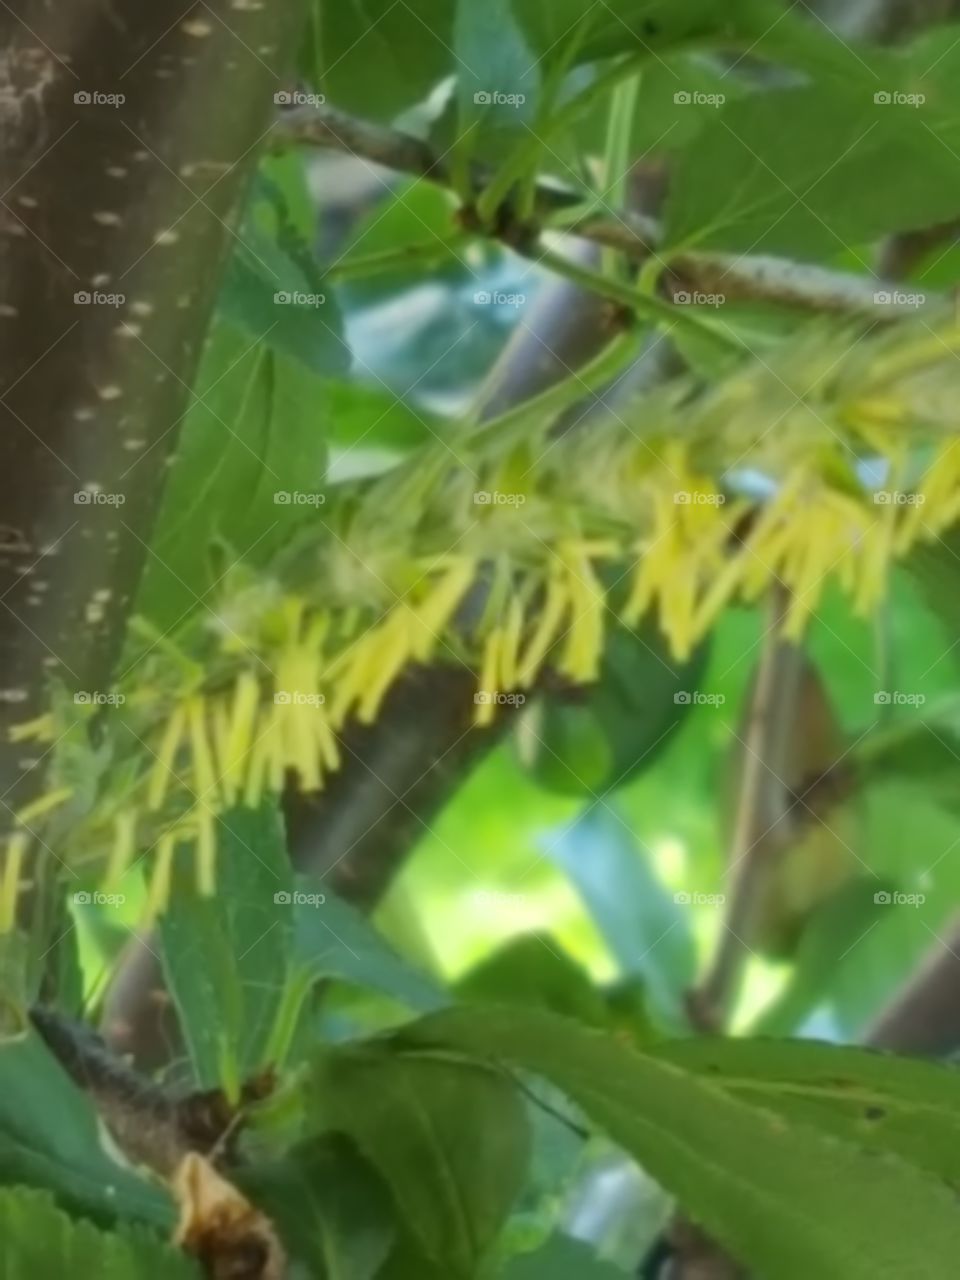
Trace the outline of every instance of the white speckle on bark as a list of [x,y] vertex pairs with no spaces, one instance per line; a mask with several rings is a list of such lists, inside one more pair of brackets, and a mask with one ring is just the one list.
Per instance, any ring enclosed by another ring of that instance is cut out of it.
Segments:
[[154,236],[154,244],[161,246],[172,245],[177,243],[179,239],[179,233],[172,228],[169,228],[158,232]]
[[193,38],[204,38],[212,34],[214,26],[210,23],[199,19],[191,19],[181,24],[180,30],[185,34]]
[[111,211],[96,211],[92,216],[94,221],[103,226],[117,226],[122,225],[122,219],[118,213]]
[[112,277],[109,273],[104,272],[100,272],[93,277],[91,281],[92,284],[97,287],[105,285],[111,281]]
[[0,304],[0,317],[5,317],[14,318],[19,316],[19,310],[15,307],[8,304]]
[[106,174],[111,177],[117,179],[121,179],[127,176],[129,171],[126,167],[115,165],[111,165],[106,168]]
[[15,704],[25,702],[28,697],[28,693],[25,689],[11,688],[9,689],[0,689],[0,702],[12,703]]
[[115,384],[111,384],[98,390],[99,397],[103,400],[109,401],[117,399],[123,395],[122,388]]
[[148,316],[153,314],[154,308],[153,304],[142,300],[135,300],[130,305],[130,311],[134,314],[142,316]]
[[142,332],[142,326],[136,323],[122,322],[114,331],[117,336],[126,339],[138,338]]
[[89,421],[95,417],[95,411],[92,407],[83,406],[73,411],[73,416],[76,421]]

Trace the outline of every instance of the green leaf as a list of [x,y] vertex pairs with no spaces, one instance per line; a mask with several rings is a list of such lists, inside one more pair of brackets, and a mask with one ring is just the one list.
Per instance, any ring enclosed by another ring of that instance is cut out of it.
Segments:
[[402,1221],[431,1261],[445,1267],[450,1280],[470,1280],[487,1254],[522,1187],[529,1156],[529,1128],[524,1105],[510,1078],[482,1064],[442,1060],[415,1054],[393,1053],[385,1047],[327,1049],[317,1063],[314,1078],[315,1120],[320,1127],[348,1134],[390,1185]]
[[374,1280],[393,1245],[395,1227],[391,1197],[381,1179],[349,1142],[338,1136],[310,1140],[291,1149],[281,1160],[271,1163],[254,1163],[241,1175],[240,1186],[273,1221],[290,1256],[314,1269],[327,1280]]
[[840,889],[817,908],[804,928],[793,961],[791,974],[784,989],[772,1004],[762,1012],[751,1029],[753,1034],[769,1036],[787,1035],[797,1030],[824,1000],[843,965],[858,943],[877,923],[877,907],[875,896],[879,891],[889,891],[892,886],[874,876],[862,876]]
[[550,1014],[473,1008],[437,1014],[404,1031],[402,1042],[501,1058],[550,1079],[644,1166],[709,1233],[758,1274],[786,1280],[888,1280],[939,1280],[951,1270],[960,1242],[960,1222],[955,1195],[942,1181],[887,1151],[883,1156],[786,1118],[767,1105],[752,1105],[701,1075]]
[[458,0],[454,30],[454,52],[458,62],[457,95],[459,110],[459,136],[462,150],[467,155],[495,161],[502,157],[500,150],[518,136],[526,136],[535,118],[540,79],[538,64],[513,16],[510,0],[490,0],[482,5],[470,0]]
[[543,1246],[534,1252],[512,1259],[503,1271],[500,1280],[623,1280],[625,1273],[615,1266],[598,1258],[587,1243],[564,1235],[558,1234],[549,1238]]
[[303,903],[296,908],[296,949],[300,964],[316,978],[333,978],[355,986],[380,992],[414,1010],[425,1012],[441,1008],[449,1003],[449,997],[441,986],[410,964],[391,947],[362,914],[343,900],[328,892],[315,896],[324,900],[315,904]]
[[798,254],[808,257],[828,256],[883,235],[949,219],[960,205],[960,175],[954,157],[906,108],[879,105],[861,82],[851,89],[819,83],[729,102],[715,113],[679,157],[664,212],[667,247],[689,246],[758,252]]
[[342,321],[334,292],[326,284],[319,270],[311,271],[280,248],[273,238],[251,224],[243,228],[242,235],[228,264],[219,300],[219,315],[242,330],[250,342],[264,345],[302,363],[308,369],[317,374],[344,374],[350,365],[349,351],[342,335]]
[[609,1026],[610,1018],[603,996],[593,985],[587,975],[569,956],[554,938],[522,935],[509,941],[500,949],[484,959],[456,983],[455,994],[458,1000],[547,1009],[597,1027]]
[[182,428],[179,448],[164,495],[138,601],[138,611],[162,628],[171,627],[198,605],[220,576],[210,557],[215,542],[226,542],[233,555],[261,564],[322,504],[326,458],[323,427],[326,413],[323,383],[300,364],[255,343],[236,328],[221,322],[211,330],[195,386],[195,399]]
[[317,44],[312,80],[334,105],[365,118],[388,119],[423,100],[436,85],[455,68],[451,50],[455,0],[421,0],[414,6],[389,0],[344,0],[335,4],[316,3]]
[[620,625],[610,628],[598,681],[591,685],[580,703],[569,705],[556,698],[545,700],[517,729],[520,759],[540,784],[560,794],[596,796],[622,786],[655,763],[692,707],[688,692],[697,688],[708,650],[702,645],[688,663],[677,663],[670,655],[661,634],[651,626],[638,631]]
[[36,1190],[19,1189],[0,1191],[0,1238],[3,1242],[3,1280],[35,1280],[90,1275],[107,1280],[200,1280],[201,1273],[197,1264],[170,1246],[147,1234],[105,1233],[87,1222],[73,1220],[60,1210],[49,1196]]
[[623,974],[642,976],[651,1007],[670,1023],[682,1020],[683,997],[694,978],[696,957],[688,922],[689,914],[666,891],[650,867],[650,854],[635,841],[628,825],[609,802],[588,808],[575,822],[550,838],[545,847],[547,855],[561,866],[578,889]]
[[289,902],[293,877],[287,858],[282,820],[274,807],[266,806],[258,810],[234,809],[220,819],[216,893],[202,898],[195,889],[195,860],[193,856],[177,865],[170,907],[159,923],[164,971],[175,1003],[197,1083],[202,1088],[232,1085],[262,1069],[279,999],[289,976],[293,951],[294,913]]
[[697,1039],[660,1045],[655,1056],[705,1076],[735,1097],[878,1153],[890,1152],[960,1188],[960,1073],[955,1067],[910,1060],[866,1050],[806,1041]]
[[537,54],[548,60],[558,60],[569,56],[571,44],[575,50],[574,61],[583,62],[633,51],[647,52],[665,50],[682,41],[707,40],[722,34],[728,38],[757,30],[755,17],[758,7],[754,0],[730,0],[720,10],[713,0],[686,0],[682,5],[673,0],[611,0],[602,4],[585,5],[582,0],[514,0],[514,11]]
[[[138,1219],[167,1230],[173,1220],[173,1207],[167,1192],[155,1183],[139,1178],[127,1167],[110,1158],[102,1142],[98,1118],[88,1100],[73,1083],[39,1037],[32,1029],[18,1038],[0,1040],[0,1178],[5,1184],[24,1183],[50,1190],[65,1207],[108,1223],[120,1217]],[[57,1275],[57,1270],[34,1274]]]

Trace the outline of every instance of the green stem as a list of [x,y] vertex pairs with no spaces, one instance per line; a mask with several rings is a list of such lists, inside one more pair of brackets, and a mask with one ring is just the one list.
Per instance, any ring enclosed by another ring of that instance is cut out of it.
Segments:
[[[628,177],[631,167],[633,126],[641,77],[639,72],[616,86],[612,93],[608,122],[603,171],[603,181],[606,188],[602,198],[603,202],[610,201],[616,209],[628,204]],[[604,246],[601,256],[601,270],[603,275],[610,278],[628,279],[627,271],[621,255],[614,249]]]
[[531,428],[537,424],[547,430],[562,412],[592,392],[610,384],[637,356],[637,339],[634,333],[628,332],[616,336],[602,352],[571,377],[499,416],[480,423],[468,422],[460,438],[475,446],[492,447],[498,452],[514,442],[528,438]]
[[649,292],[644,292],[618,280],[608,278],[547,249],[537,258],[540,264],[579,285],[584,289],[607,297],[639,314],[645,314],[658,321],[672,325],[677,324],[689,326],[716,343],[741,352],[745,347],[734,334],[720,330],[703,319],[691,308],[678,309]]
[[347,257],[331,265],[325,273],[328,280],[339,281],[348,281],[382,273],[394,267],[417,266],[428,266],[434,261],[440,261],[456,252],[459,247],[467,244],[474,236],[465,231],[451,237],[402,245],[397,248],[353,257]]

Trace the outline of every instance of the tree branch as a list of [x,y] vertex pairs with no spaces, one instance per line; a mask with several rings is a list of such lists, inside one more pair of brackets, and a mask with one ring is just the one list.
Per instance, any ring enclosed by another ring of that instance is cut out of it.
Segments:
[[[913,304],[899,300],[892,285],[882,278],[836,271],[770,256],[746,256],[702,253],[680,253],[663,262],[674,282],[674,291],[721,293],[728,300],[750,300],[796,307],[823,313],[860,314],[875,319],[889,319],[918,310]],[[275,122],[272,133],[274,145],[309,145],[339,151],[448,188],[452,185],[450,170],[425,142],[393,128],[359,120],[329,105],[287,111]],[[657,257],[663,234],[658,219],[624,209],[587,214],[562,227],[564,233],[620,252],[641,263]],[[582,204],[581,194],[543,182],[537,186],[534,220],[537,233],[548,219],[576,209]],[[495,236],[513,246],[531,231],[511,223],[507,210],[498,226],[487,228],[471,223],[471,230]],[[474,166],[471,184],[478,195],[491,175],[486,168]],[[940,300],[930,295],[923,305],[930,308]]]

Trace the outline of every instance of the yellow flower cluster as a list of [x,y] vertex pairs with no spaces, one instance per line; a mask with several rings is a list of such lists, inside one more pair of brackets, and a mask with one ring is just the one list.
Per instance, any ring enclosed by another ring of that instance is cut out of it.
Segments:
[[[429,558],[391,546],[390,565],[398,565],[394,603],[370,603],[379,574],[366,575],[362,607],[342,588],[349,571],[310,592],[301,585],[265,592],[241,636],[232,628],[220,636],[221,665],[203,666],[187,651],[157,696],[138,696],[135,667],[126,706],[110,710],[111,717],[143,744],[142,762],[118,784],[106,766],[95,801],[80,806],[74,786],[53,770],[52,789],[22,810],[7,845],[0,888],[0,929],[9,928],[28,850],[60,816],[58,853],[82,860],[82,850],[111,848],[105,878],[114,886],[145,852],[152,860],[149,912],[158,913],[166,903],[175,853],[182,842],[196,849],[197,884],[204,893],[214,889],[218,820],[233,805],[255,806],[294,776],[301,788],[314,792],[341,763],[340,733],[347,721],[373,722],[392,686],[412,664],[453,660],[477,670],[476,723],[491,724],[503,694],[532,688],[546,665],[578,684],[597,679],[611,617],[632,626],[648,615],[656,616],[678,661],[685,660],[732,600],[754,601],[776,584],[788,597],[784,627],[798,637],[830,580],[841,584],[857,613],[868,613],[883,597],[893,560],[960,519],[960,438],[945,435],[912,490],[903,488],[911,423],[908,407],[890,389],[891,378],[917,372],[902,352],[891,347],[867,394],[846,385],[836,419],[847,433],[847,446],[821,435],[804,448],[805,417],[794,414],[780,456],[767,438],[776,409],[763,400],[753,438],[764,450],[752,455],[743,422],[725,456],[713,437],[717,407],[698,436],[683,402],[655,437],[612,431],[585,454],[583,440],[552,447],[549,464],[525,472],[526,506],[447,527],[449,550]],[[921,429],[928,444],[952,403],[926,379]],[[769,495],[761,499],[736,487],[725,468],[753,464],[767,478]],[[858,455],[883,465],[889,489],[875,494],[859,480],[853,461]],[[63,732],[54,714],[17,729],[17,737],[54,744]],[[438,467],[433,531],[442,526],[444,473]],[[934,355],[927,342],[914,353],[929,361]]]

